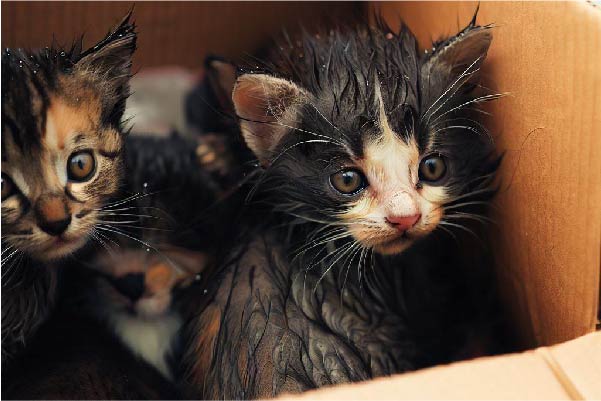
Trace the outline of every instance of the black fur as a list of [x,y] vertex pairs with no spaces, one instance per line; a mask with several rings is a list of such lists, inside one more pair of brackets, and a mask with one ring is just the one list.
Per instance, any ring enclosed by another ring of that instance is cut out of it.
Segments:
[[[319,242],[319,233],[338,220],[334,212],[342,210],[348,198],[333,192],[326,179],[352,158],[361,158],[365,141],[376,135],[378,85],[381,91],[387,120],[405,142],[414,137],[420,149],[442,153],[449,159],[450,177],[444,184],[451,196],[445,206],[453,206],[477,216],[486,216],[486,203],[494,193],[492,182],[499,162],[485,128],[477,121],[478,111],[465,108],[498,96],[480,98],[475,90],[478,79],[477,70],[485,56],[490,40],[489,28],[475,25],[475,20],[456,37],[438,44],[440,53],[419,53],[415,38],[406,27],[395,33],[381,23],[376,28],[336,29],[283,42],[262,68],[242,70],[241,74],[266,74],[287,79],[309,94],[310,100],[300,102],[297,121],[284,121],[290,125],[250,191],[245,223],[229,257],[206,295],[199,295],[200,314],[188,327],[190,336],[185,364],[186,381],[194,395],[206,398],[265,398],[289,391],[301,391],[325,385],[367,379],[451,361],[458,357],[471,334],[480,335],[484,326],[498,323],[496,314],[491,316],[492,289],[488,254],[466,257],[462,250],[473,246],[460,233],[437,230],[398,256],[371,255],[373,261],[361,262],[361,258],[337,260],[326,255],[350,245],[345,239]],[[468,66],[457,56],[454,63],[445,63],[447,52],[456,50],[463,37],[475,34],[485,42]],[[278,125],[277,118],[270,120],[266,121],[240,119],[253,124],[257,135]],[[435,131],[443,132],[432,145],[430,139]],[[306,252],[296,252],[304,245]]]
[[[7,399],[178,399],[178,390],[152,367],[131,354],[104,325],[83,313],[80,304],[67,305],[62,301],[58,313],[40,328],[39,335],[34,338],[21,356],[12,363],[10,369],[3,369],[2,375],[3,397]],[[64,292],[70,295],[77,294],[81,289],[72,286],[90,285],[89,277],[76,280],[71,276]]]

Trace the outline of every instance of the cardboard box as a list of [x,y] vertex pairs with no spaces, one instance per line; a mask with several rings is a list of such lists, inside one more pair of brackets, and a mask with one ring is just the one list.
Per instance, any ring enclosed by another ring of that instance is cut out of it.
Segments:
[[547,399],[568,400],[601,399],[601,332],[590,334],[569,342],[551,347],[544,347],[518,354],[483,358],[385,378],[376,379],[369,382],[344,385],[307,392],[301,395],[280,397],[281,400],[291,401],[312,400],[364,400],[387,399],[405,400],[450,399],[497,399],[514,400]]
[[[493,40],[483,72],[485,86],[511,95],[490,104],[491,119],[488,125],[500,151],[506,151],[501,171],[501,190],[497,198],[495,219],[498,223],[495,246],[498,277],[506,309],[524,348],[553,344],[569,340],[594,330],[599,302],[601,231],[601,86],[601,4],[597,1],[544,2],[514,1],[507,2],[483,1],[476,21],[481,25],[494,24]],[[421,46],[428,48],[434,39],[456,33],[470,21],[478,4],[474,2],[383,2],[370,4],[371,12],[380,12],[393,28],[403,19],[417,36]]]

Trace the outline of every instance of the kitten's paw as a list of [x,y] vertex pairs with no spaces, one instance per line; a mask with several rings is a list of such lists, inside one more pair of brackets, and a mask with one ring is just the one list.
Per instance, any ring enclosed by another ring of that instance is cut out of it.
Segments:
[[210,133],[202,136],[196,149],[196,155],[198,163],[206,170],[211,173],[215,173],[223,176],[227,174],[231,167],[232,159],[228,149],[225,137],[223,135]]

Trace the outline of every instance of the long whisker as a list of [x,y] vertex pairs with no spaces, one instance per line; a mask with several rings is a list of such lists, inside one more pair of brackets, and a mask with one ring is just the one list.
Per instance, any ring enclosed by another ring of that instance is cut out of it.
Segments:
[[111,213],[101,212],[97,215],[102,216],[116,216],[120,217],[123,216],[132,217],[147,218],[160,219],[160,217],[151,215],[140,214],[124,213]]
[[439,228],[447,233],[454,239],[456,243],[458,243],[458,239],[456,235],[449,229],[445,227],[443,227],[445,226],[440,224],[436,227]]
[[351,249],[352,249],[356,242],[349,244],[346,244],[339,248],[344,250],[340,252],[338,252],[339,257],[338,255],[331,264],[326,269],[321,276],[317,281],[314,288],[313,293],[315,293],[319,284],[330,270],[336,263],[339,260]]
[[453,204],[448,206],[442,205],[441,207],[445,210],[454,210],[452,209],[462,208],[466,206],[477,205],[491,205],[491,203],[486,201],[468,201],[470,202],[465,202],[457,204]]
[[490,218],[486,216],[482,215],[478,215],[470,213],[456,212],[451,214],[445,215],[445,219],[450,219],[448,218],[457,219],[470,219],[478,221],[484,224],[488,223],[497,224],[497,222]]
[[14,248],[12,245],[10,245],[6,246],[1,252],[1,255],[0,256],[5,254],[8,251]]
[[19,249],[14,249],[9,255],[3,258],[0,264],[0,266],[4,266],[13,256],[19,252]]
[[481,96],[470,100],[450,109],[450,110],[446,111],[438,116],[434,121],[435,123],[444,116],[462,108],[468,105],[473,104],[490,101],[498,99],[507,95],[507,93],[501,93],[497,94],[493,94]]
[[325,140],[306,140],[308,141],[303,141],[296,143],[293,145],[287,147],[282,151],[273,159],[272,164],[274,164],[286,153],[292,149],[296,147],[304,144],[313,143],[333,143],[333,142]]
[[316,241],[318,242],[313,241],[301,247],[296,253],[298,254],[303,253],[318,246],[347,237],[353,235],[342,228],[343,231],[336,234],[330,233],[324,237],[320,237],[322,238]]
[[97,211],[100,210],[110,210],[117,206],[140,199],[145,197],[154,195],[158,193],[159,192],[150,192],[148,193],[137,193],[131,196],[124,199],[120,200],[104,205],[102,208],[98,209],[93,209]]
[[470,64],[448,89],[444,91],[428,109],[420,119],[420,123],[423,122],[427,115],[427,122],[429,122],[432,117],[450,100],[451,100],[459,90],[469,79],[465,79],[450,96],[445,99],[431,114],[427,112],[439,101],[445,97],[450,90],[460,81],[466,77],[468,77],[478,72],[480,69],[478,68],[471,72],[467,72],[483,57],[479,57],[471,64]]
[[[465,69],[462,73],[432,104],[426,111],[420,119],[420,124],[427,116],[428,120],[450,99],[452,98],[455,92],[450,96],[435,110],[428,116],[430,110],[442,99],[446,96],[448,92],[452,90],[455,85],[462,79],[466,76],[476,73],[480,69],[477,69],[469,74],[468,72],[482,57],[481,55]],[[461,87],[462,85],[458,86]]]
[[357,254],[361,249],[361,247],[356,247],[354,251],[350,254],[350,260],[348,256],[343,265],[344,266],[346,266],[346,272],[341,291],[341,298],[340,300],[342,304],[345,289],[348,277],[348,275],[351,269],[353,260]]
[[151,245],[142,240],[139,239],[122,231],[115,227],[112,227],[100,224],[96,227],[97,229],[106,231],[121,235],[125,237],[135,241],[146,246],[146,247],[151,249],[157,252],[157,253],[161,253],[158,250]]
[[453,223],[446,221],[441,221],[440,220],[439,225],[444,225],[458,228],[467,232],[474,236],[474,238],[481,242],[482,241],[474,231],[464,226],[459,224]]

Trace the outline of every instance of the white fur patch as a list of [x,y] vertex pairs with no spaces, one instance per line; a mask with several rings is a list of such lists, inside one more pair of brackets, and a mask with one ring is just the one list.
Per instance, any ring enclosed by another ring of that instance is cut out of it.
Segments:
[[175,337],[182,324],[182,319],[178,314],[174,313],[168,314],[155,319],[147,319],[122,313],[115,313],[109,317],[116,333],[126,346],[127,346],[136,354],[158,369],[167,378],[172,379],[172,373],[167,362],[167,358],[171,353]]

